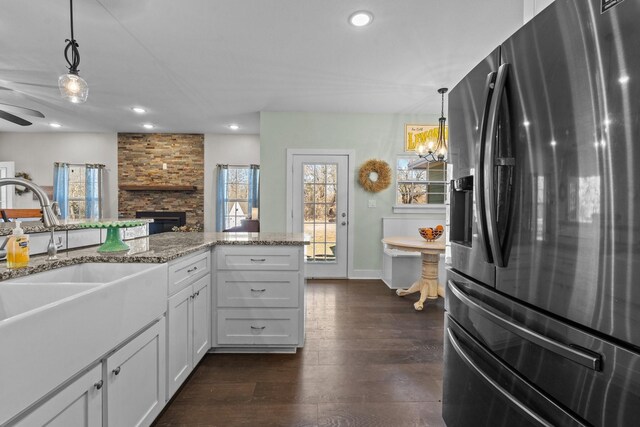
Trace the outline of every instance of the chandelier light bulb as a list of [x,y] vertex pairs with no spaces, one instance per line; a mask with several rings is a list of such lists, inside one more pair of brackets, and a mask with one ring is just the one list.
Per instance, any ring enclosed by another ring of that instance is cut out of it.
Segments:
[[60,76],[58,82],[61,95],[63,98],[73,103],[83,103],[87,100],[88,94],[88,86],[85,80],[79,76],[75,74],[68,73]]

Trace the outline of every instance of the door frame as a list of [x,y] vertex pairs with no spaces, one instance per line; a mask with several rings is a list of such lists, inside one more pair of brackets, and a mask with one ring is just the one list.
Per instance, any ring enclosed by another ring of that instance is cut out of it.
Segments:
[[347,278],[353,277],[353,259],[354,223],[354,192],[355,188],[354,184],[355,180],[355,150],[343,149],[286,149],[286,227],[286,232],[293,233],[293,159],[295,155],[312,156],[329,156],[333,155],[338,156],[346,156],[348,165],[347,169],[347,219],[349,227],[347,233]]

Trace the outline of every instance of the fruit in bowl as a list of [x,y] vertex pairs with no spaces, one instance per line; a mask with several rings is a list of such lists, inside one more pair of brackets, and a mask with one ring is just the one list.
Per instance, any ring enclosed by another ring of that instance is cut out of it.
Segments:
[[434,241],[443,235],[444,231],[444,227],[441,225],[437,225],[436,227],[420,228],[418,230],[420,234],[425,240],[430,241]]

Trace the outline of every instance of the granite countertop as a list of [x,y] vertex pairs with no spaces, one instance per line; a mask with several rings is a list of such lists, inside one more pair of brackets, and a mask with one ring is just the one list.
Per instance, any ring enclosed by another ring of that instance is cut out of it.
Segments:
[[[93,220],[89,219],[73,220],[61,220],[59,225],[54,226],[54,231],[61,231],[87,228],[87,224],[102,222],[130,221],[153,222],[153,219],[147,218],[125,219],[107,219]],[[21,221],[21,228],[28,234],[50,232],[50,228],[44,226],[44,224],[40,221]],[[0,236],[3,236],[11,234],[15,224],[14,222],[0,222]]]
[[18,277],[45,271],[74,264],[96,262],[127,263],[131,262],[140,263],[164,263],[196,251],[218,245],[268,245],[272,246],[289,245],[304,245],[309,244],[309,239],[303,233],[248,233],[244,232],[234,233],[186,232],[167,232],[126,241],[131,248],[127,253],[104,255],[97,253],[97,246],[59,252],[55,261],[46,261],[47,255],[38,255],[30,257],[29,267],[17,269],[6,269],[4,261],[0,262],[0,280]]

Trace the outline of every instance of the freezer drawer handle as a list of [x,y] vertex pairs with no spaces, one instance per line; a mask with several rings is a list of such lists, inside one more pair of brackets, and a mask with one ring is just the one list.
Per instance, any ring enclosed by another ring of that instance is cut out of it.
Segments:
[[602,366],[601,361],[601,356],[585,352],[551,339],[530,329],[523,325],[508,319],[487,307],[483,303],[464,293],[453,281],[449,280],[448,285],[453,294],[471,309],[477,312],[507,330],[543,348],[570,360],[596,371],[600,371]]
[[465,363],[480,375],[482,379],[517,407],[521,411],[537,422],[540,426],[553,427],[553,425],[548,422],[543,418],[534,412],[495,381],[479,367],[463,349],[453,331],[449,328],[447,328],[447,332],[450,343],[458,355],[462,358]]

